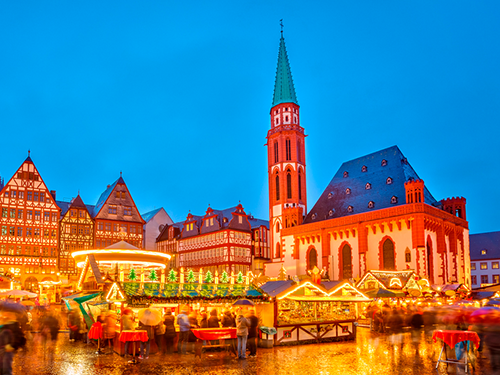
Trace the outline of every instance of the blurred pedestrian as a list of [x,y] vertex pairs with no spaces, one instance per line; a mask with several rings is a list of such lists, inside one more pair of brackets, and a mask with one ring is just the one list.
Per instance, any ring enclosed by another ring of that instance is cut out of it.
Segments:
[[54,346],[57,340],[60,327],[60,324],[57,318],[53,314],[52,312],[47,312],[42,319],[41,324],[41,329],[42,333],[45,337],[46,342],[50,343]]
[[209,328],[208,317],[206,313],[202,313],[201,316],[200,324],[200,328]]
[[236,320],[237,333],[237,337],[238,359],[246,359],[246,346],[248,334],[248,330],[249,324],[247,320],[240,311]]
[[150,348],[151,342],[154,338],[155,330],[154,326],[148,325],[146,325],[139,321],[139,325],[137,329],[146,331],[148,339],[146,342],[141,341],[140,344],[140,352],[139,359],[148,359],[149,357]]
[[12,364],[15,351],[26,344],[26,340],[17,319],[16,314],[11,312],[3,312],[0,322],[1,326],[0,331],[0,370],[2,375],[12,375]]
[[[123,331],[130,330],[134,330],[133,311],[130,309],[125,309],[121,318],[121,322],[122,328]],[[125,343],[124,352],[124,356],[128,355],[128,350],[130,342],[131,341],[126,341]]]
[[114,340],[116,332],[116,323],[117,317],[115,312],[111,310],[109,311],[108,311],[104,319],[103,330],[103,332],[104,346],[108,345],[111,350],[112,354],[114,350],[113,348]]
[[186,350],[190,329],[190,323],[189,318],[187,315],[188,310],[183,309],[177,318],[177,323],[179,326],[180,333],[179,331],[178,350],[178,354],[186,354]]
[[165,338],[166,350],[168,354],[172,354],[173,353],[174,341],[176,336],[175,321],[175,317],[173,316],[171,310],[167,311],[164,317],[165,333]]
[[249,354],[250,357],[255,357],[257,353],[258,328],[259,319],[258,318],[253,310],[250,310],[247,320],[249,324],[248,331],[248,345],[250,353]]
[[208,327],[211,328],[219,328],[220,326],[219,322],[218,313],[216,309],[212,309],[210,313],[210,317],[208,320]]
[[403,319],[401,314],[399,310],[394,307],[388,319],[388,324],[391,336],[390,339],[393,345],[397,345],[402,344],[402,337]]
[[158,353],[165,353],[164,339],[165,333],[165,325],[163,321],[160,321],[158,325],[156,326],[155,327],[155,341],[158,349]]
[[189,348],[186,350],[189,352],[194,353],[194,343],[195,343],[197,339],[193,332],[192,331],[193,328],[200,328],[199,324],[198,323],[197,315],[196,311],[192,311],[189,315],[190,330],[188,336],[188,344]]
[[[236,327],[236,322],[234,318],[229,310],[226,310],[221,321],[222,327],[226,328],[235,327]],[[233,354],[237,355],[236,348],[236,339],[228,339],[229,345],[230,343],[230,348]]]
[[485,331],[484,336],[484,340],[490,354],[490,365],[493,372],[492,374],[496,374],[496,375],[500,374],[500,328],[497,324],[493,324]]

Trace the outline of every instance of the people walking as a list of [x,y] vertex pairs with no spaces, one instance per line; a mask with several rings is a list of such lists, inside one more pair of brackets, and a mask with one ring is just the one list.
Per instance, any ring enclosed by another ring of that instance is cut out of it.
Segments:
[[165,333],[165,325],[163,321],[159,321],[161,322],[155,327],[155,341],[158,349],[158,353],[165,353],[164,339]]
[[113,353],[114,348],[113,350],[114,341],[116,330],[116,321],[117,319],[115,311],[109,310],[104,319],[103,329],[103,333],[104,347],[107,344],[110,349],[110,352]]
[[[133,313],[134,312],[130,309],[125,309],[121,318],[122,330],[126,331],[129,330],[134,330]],[[128,350],[130,342],[131,341],[126,341],[125,343],[124,352],[124,356],[128,355]]]
[[186,354],[186,350],[190,329],[190,323],[189,318],[187,315],[187,310],[183,309],[177,318],[177,323],[179,326],[179,330],[178,351],[179,354]]
[[165,333],[165,338],[166,350],[167,354],[172,354],[174,350],[173,350],[175,335],[176,337],[175,321],[175,317],[173,316],[171,311],[167,311],[164,317]]
[[238,358],[242,359],[246,359],[246,346],[248,334],[248,330],[249,324],[247,320],[240,311],[236,320],[237,334],[237,344]]
[[258,326],[259,320],[254,311],[250,310],[247,320],[249,324],[248,333],[248,345],[250,353],[249,356],[251,357],[255,357],[257,353]]
[[139,359],[148,359],[149,357],[150,348],[151,342],[154,338],[155,331],[154,326],[149,325],[145,325],[141,322],[139,320],[139,325],[138,329],[146,331],[148,338],[149,339],[145,342],[141,341],[140,344],[140,354]]
[[12,375],[12,364],[15,351],[26,344],[26,340],[16,317],[16,314],[12,312],[4,312],[0,321],[1,325],[0,332],[0,373],[3,375]]
[[[234,318],[229,310],[225,310],[221,323],[223,328],[237,327],[236,326],[236,322]],[[237,355],[236,349],[236,339],[228,339],[230,343],[230,348],[233,354]]]

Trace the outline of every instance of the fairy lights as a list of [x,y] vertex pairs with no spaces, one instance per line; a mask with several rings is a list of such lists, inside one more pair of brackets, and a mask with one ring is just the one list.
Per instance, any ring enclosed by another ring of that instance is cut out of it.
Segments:
[[276,298],[280,300],[287,297],[292,294],[298,290],[302,288],[309,287],[307,288],[313,289],[321,293],[325,296],[327,295],[326,291],[317,285],[316,285],[309,281],[305,281],[307,282],[300,283],[293,289],[282,296]]
[[170,260],[171,256],[170,254],[153,251],[141,250],[136,250],[114,249],[96,249],[92,250],[88,250],[78,251],[72,253],[73,259],[79,256],[92,254],[96,255],[113,254],[124,254],[131,255],[129,254],[152,256],[161,258],[165,258],[166,260]]
[[108,293],[106,297],[106,299],[109,303],[110,300],[117,300],[119,299],[124,300],[126,299],[119,287],[118,287],[117,283],[113,283],[113,284]]

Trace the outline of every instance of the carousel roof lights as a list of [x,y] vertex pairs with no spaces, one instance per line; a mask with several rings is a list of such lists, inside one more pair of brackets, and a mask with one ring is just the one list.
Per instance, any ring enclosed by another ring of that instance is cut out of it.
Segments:
[[77,251],[72,253],[73,258],[84,255],[95,254],[129,254],[155,256],[169,260],[171,259],[171,255],[164,253],[154,251],[140,250],[113,249],[95,249],[91,250],[87,250]]
[[[132,261],[126,260],[128,261],[123,260],[125,261],[114,262],[120,264],[126,264],[141,265],[145,267],[158,267],[164,269],[166,268],[166,265],[161,263],[150,262],[144,261]],[[107,264],[111,264],[111,262],[105,261],[99,261],[99,266],[103,266]],[[85,262],[78,262],[77,265],[78,268],[83,268],[85,264]]]

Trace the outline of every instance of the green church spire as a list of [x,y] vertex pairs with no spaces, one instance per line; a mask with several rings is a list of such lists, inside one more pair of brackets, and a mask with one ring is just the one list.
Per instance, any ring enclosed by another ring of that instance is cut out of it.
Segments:
[[293,103],[298,104],[289,63],[284,40],[283,35],[281,35],[279,51],[278,58],[278,63],[274,91],[273,102],[272,107],[282,103]]

